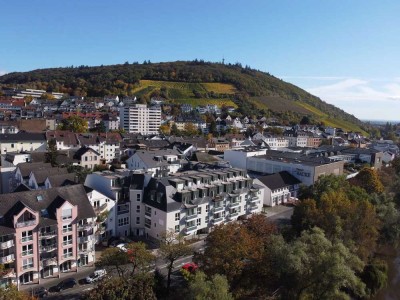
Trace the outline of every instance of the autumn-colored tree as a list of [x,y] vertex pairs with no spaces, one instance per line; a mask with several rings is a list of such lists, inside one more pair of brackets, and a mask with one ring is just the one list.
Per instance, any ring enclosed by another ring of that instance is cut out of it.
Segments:
[[175,268],[175,264],[176,260],[182,257],[192,254],[193,250],[191,246],[187,244],[182,235],[177,234],[172,230],[170,230],[164,233],[163,233],[160,240],[160,244],[159,255],[163,260],[167,261],[167,268],[168,272],[167,277],[167,293],[169,293],[171,282],[171,274],[174,268]]
[[11,284],[6,287],[0,287],[0,300],[35,300],[35,298],[31,296],[27,293],[23,291],[18,291],[17,287],[16,286]]
[[198,134],[198,128],[194,123],[188,122],[186,124],[185,122],[184,130],[185,134],[189,136],[194,136]]
[[66,130],[74,132],[79,133],[87,132],[88,128],[88,124],[87,121],[82,118],[78,116],[73,115],[65,119],[63,119],[59,127],[60,130]]
[[165,135],[169,135],[171,133],[171,129],[169,125],[170,124],[164,124],[160,126],[159,129],[160,133]]
[[43,93],[40,98],[46,100],[53,100],[56,98],[50,93]]
[[363,168],[354,178],[350,179],[350,183],[357,186],[361,187],[366,190],[368,194],[375,193],[381,193],[384,191],[384,187],[376,171],[370,168]]
[[128,261],[129,263],[128,257],[126,253],[120,249],[115,247],[116,248],[108,248],[103,251],[99,259],[96,263],[96,266],[108,269],[108,273],[115,271],[117,272],[118,276],[122,278],[126,278],[125,276],[128,271]]

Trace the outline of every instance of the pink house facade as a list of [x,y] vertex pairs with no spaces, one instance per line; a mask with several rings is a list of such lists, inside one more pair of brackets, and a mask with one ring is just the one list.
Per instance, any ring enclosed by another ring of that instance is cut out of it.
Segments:
[[0,280],[0,287],[11,283],[18,285],[39,283],[42,278],[57,277],[63,272],[70,272],[77,271],[81,267],[94,265],[94,227],[95,213],[87,197],[84,187],[80,185],[74,185],[43,190],[38,190],[0,195],[0,264],[4,265],[6,270]]

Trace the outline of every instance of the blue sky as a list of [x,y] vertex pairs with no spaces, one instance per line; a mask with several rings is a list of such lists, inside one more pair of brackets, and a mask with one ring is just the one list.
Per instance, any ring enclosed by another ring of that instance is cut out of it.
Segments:
[[76,65],[101,65],[148,60],[153,62],[200,59],[220,62],[223,56],[227,62],[239,62],[272,74],[297,85],[363,119],[382,119],[399,120],[400,104],[400,31],[400,1],[317,0],[237,1],[166,0],[120,1],[85,0],[51,1],[2,1],[0,24],[0,73],[31,70],[39,68]]

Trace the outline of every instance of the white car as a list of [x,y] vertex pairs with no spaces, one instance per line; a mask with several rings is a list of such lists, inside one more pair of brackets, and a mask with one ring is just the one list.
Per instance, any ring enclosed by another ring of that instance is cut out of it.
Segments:
[[118,248],[123,251],[126,252],[127,252],[127,247],[126,249],[127,244],[126,243],[123,243],[119,244],[115,247]]
[[104,269],[98,269],[100,270],[95,270],[93,274],[85,278],[86,283],[93,283],[100,280],[106,276],[107,274],[106,270]]

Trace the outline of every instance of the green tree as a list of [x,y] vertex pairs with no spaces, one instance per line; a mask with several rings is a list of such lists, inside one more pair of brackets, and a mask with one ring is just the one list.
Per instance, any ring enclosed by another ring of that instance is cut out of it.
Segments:
[[76,133],[80,133],[87,132],[88,128],[88,124],[87,121],[80,117],[75,115],[73,115],[65,119],[63,119],[60,125],[60,130],[66,130],[71,131]]
[[197,135],[198,131],[198,127],[193,123],[188,122],[186,123],[185,123],[184,127],[184,131],[187,136],[193,136]]
[[128,257],[126,253],[120,249],[115,247],[116,248],[108,248],[103,251],[99,259],[96,263],[96,266],[108,269],[108,273],[116,271],[120,278],[127,279],[126,274],[129,268],[128,264],[129,262]]
[[366,265],[361,275],[362,280],[366,284],[367,288],[367,292],[371,297],[375,295],[378,291],[385,287],[386,287],[388,279],[388,267],[386,262],[375,258],[372,262]]
[[287,244],[285,251],[277,258],[281,263],[281,282],[284,287],[283,295],[285,299],[350,299],[350,297],[346,292],[350,292],[360,297],[365,295],[365,284],[357,277],[357,273],[362,271],[364,266],[363,262],[344,245],[340,242],[332,242],[326,238],[323,231],[318,228],[313,228],[312,230],[303,232],[302,236],[291,243]]
[[131,266],[131,275],[138,273],[146,273],[150,271],[151,267],[151,263],[155,260],[155,256],[148,250],[146,249],[146,245],[142,242],[137,242],[133,243],[129,243],[126,248],[127,248],[126,254],[128,259],[128,261]]
[[218,274],[214,275],[209,279],[207,279],[207,276],[202,272],[198,270],[189,283],[188,292],[188,299],[199,300],[234,300],[233,296],[229,292],[229,285],[227,279],[223,276]]
[[10,285],[5,288],[1,287],[0,288],[0,300],[34,300],[35,298],[30,296],[29,294],[23,291],[18,291],[17,287],[14,285]]
[[161,134],[168,135],[171,133],[171,129],[169,125],[170,124],[164,124],[160,126],[159,130]]
[[103,280],[96,285],[90,292],[86,293],[83,297],[84,300],[156,300],[156,297],[153,291],[153,276],[148,274],[144,275],[136,276],[131,276],[124,279],[120,277],[116,277]]
[[170,290],[171,280],[171,273],[175,267],[175,263],[177,259],[187,256],[193,253],[193,250],[191,246],[187,244],[182,235],[175,234],[173,230],[169,230],[162,235],[160,242],[159,255],[163,260],[167,261],[167,268],[168,272],[167,277],[167,294]]
[[48,141],[48,143],[47,152],[45,156],[46,162],[51,163],[51,164],[53,167],[57,165],[57,158],[58,154],[56,140],[53,138]]
[[177,127],[175,123],[173,123],[171,127],[171,135],[178,136],[176,135],[180,135],[180,132]]

